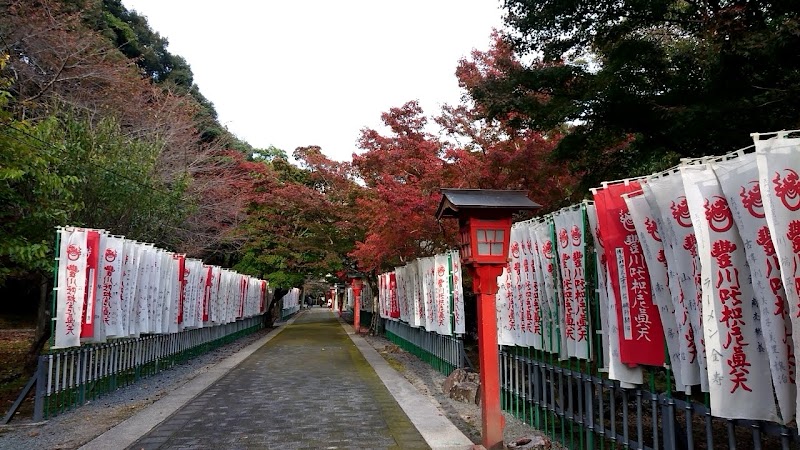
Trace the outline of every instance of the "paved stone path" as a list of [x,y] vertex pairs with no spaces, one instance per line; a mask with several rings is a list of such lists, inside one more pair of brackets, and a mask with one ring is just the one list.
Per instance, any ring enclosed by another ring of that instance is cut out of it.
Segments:
[[430,448],[345,332],[333,314],[325,309],[313,309],[306,312],[279,334],[206,390],[133,444],[128,449],[196,449],[200,448],[237,449],[424,449]]

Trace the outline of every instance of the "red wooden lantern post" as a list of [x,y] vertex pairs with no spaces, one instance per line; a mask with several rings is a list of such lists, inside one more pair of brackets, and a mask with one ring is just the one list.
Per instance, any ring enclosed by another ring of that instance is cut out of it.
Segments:
[[467,189],[441,189],[443,196],[437,212],[437,218],[454,217],[459,219],[460,256],[462,264],[466,266],[473,280],[473,290],[478,296],[478,329],[481,394],[482,442],[485,448],[490,450],[503,448],[503,424],[500,401],[499,357],[496,320],[495,295],[498,289],[497,278],[507,264],[510,237],[511,217],[514,211],[536,209],[541,207],[527,198],[525,191],[510,191]]
[[353,291],[354,301],[354,329],[356,333],[360,333],[360,296],[363,283],[362,279],[354,276],[351,280],[351,286]]

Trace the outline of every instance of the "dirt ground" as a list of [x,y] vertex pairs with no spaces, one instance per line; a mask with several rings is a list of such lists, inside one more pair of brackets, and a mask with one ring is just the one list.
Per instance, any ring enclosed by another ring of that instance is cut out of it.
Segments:
[[0,329],[0,406],[0,414],[4,415],[16,399],[19,393],[28,381],[30,375],[24,371],[25,359],[30,343],[33,339],[35,329]]

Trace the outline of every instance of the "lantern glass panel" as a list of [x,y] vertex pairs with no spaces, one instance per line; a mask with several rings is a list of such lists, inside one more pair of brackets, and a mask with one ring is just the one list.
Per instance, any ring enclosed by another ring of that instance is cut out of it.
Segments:
[[504,236],[504,230],[500,229],[485,229],[483,230],[477,230],[477,250],[479,256],[503,256]]

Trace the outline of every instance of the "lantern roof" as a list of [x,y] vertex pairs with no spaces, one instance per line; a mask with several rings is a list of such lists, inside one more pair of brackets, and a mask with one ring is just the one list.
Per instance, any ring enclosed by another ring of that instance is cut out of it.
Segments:
[[504,211],[513,212],[519,210],[531,210],[540,208],[540,205],[530,200],[527,196],[527,191],[519,190],[464,189],[441,188],[442,199],[437,210],[436,216],[438,220],[444,217],[459,217],[459,211],[480,210],[498,212]]

